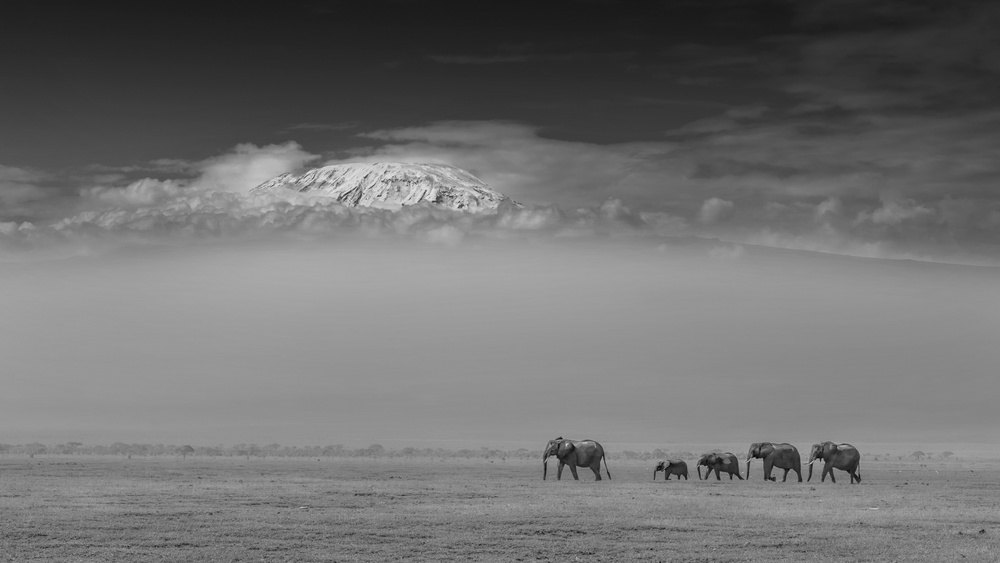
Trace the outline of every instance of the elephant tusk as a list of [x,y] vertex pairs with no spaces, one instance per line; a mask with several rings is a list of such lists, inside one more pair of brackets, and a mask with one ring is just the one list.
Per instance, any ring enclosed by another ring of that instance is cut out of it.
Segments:
[[818,458],[816,459],[811,460],[813,461],[808,462],[807,466],[808,465],[812,465]]

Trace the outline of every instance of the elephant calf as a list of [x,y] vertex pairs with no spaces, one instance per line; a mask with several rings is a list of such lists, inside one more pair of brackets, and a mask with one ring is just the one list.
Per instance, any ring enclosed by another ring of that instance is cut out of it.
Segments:
[[679,480],[682,476],[686,481],[688,478],[688,468],[686,462],[682,460],[663,460],[665,461],[660,461],[654,470],[653,480],[655,480],[657,472],[663,471],[665,475],[665,480],[669,480],[670,475],[676,475]]

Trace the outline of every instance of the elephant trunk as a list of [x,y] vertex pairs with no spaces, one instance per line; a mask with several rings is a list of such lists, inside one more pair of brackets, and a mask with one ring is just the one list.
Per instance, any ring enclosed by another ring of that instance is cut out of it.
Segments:
[[657,470],[654,469],[653,478],[654,482],[655,481]]
[[543,459],[543,480],[546,480],[547,474],[547,459]]
[[698,466],[697,464],[697,470],[699,478],[699,480],[702,480],[701,467],[700,463]]
[[813,462],[816,460],[812,460],[814,461],[811,461],[807,464],[809,468],[807,480],[807,482],[810,481],[813,473]]
[[[746,462],[746,475],[744,479],[749,480],[750,460],[749,456]],[[738,472],[738,467],[737,470]]]

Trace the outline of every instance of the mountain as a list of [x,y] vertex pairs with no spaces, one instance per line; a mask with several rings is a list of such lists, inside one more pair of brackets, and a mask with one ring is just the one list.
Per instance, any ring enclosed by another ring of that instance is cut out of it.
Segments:
[[425,202],[451,209],[477,212],[494,210],[504,201],[516,204],[506,196],[495,191],[485,183],[466,171],[449,165],[382,162],[378,163],[353,163],[328,166],[311,170],[299,175],[282,174],[254,188],[251,193],[275,192],[284,189],[334,198],[342,204],[352,207],[364,206],[393,209]]

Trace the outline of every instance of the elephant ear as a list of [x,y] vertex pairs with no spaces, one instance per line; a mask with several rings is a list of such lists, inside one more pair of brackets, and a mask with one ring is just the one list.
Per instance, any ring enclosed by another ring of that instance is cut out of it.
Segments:
[[839,446],[829,441],[824,448],[824,453],[827,458],[831,457],[839,450]]
[[566,456],[570,454],[576,446],[570,441],[566,440],[559,444],[557,452],[557,457],[561,458]]

